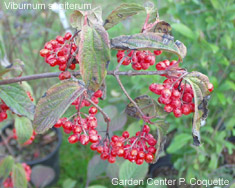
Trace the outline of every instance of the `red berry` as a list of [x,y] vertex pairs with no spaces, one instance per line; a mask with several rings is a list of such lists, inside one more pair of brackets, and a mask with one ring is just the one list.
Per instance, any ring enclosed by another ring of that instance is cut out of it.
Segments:
[[73,35],[69,32],[67,32],[66,34],[65,32],[64,38],[65,40],[69,40],[72,36]]
[[148,163],[151,163],[152,162],[154,158],[153,154],[149,153],[147,153],[145,157],[145,161]]
[[61,44],[64,44],[64,38],[61,36],[57,36],[56,39],[57,42]]
[[111,139],[113,142],[117,142],[118,140],[118,136],[114,135],[114,137],[113,135]]
[[212,83],[210,83],[207,85],[209,92],[212,92],[214,89],[214,87]]
[[169,104],[168,104],[164,106],[164,110],[169,113],[173,111],[173,106]]
[[80,136],[80,141],[82,145],[87,145],[89,142],[89,136],[84,134]]
[[94,115],[98,112],[97,108],[95,107],[91,107],[89,110],[89,114]]
[[109,156],[108,161],[110,163],[115,163],[116,159],[115,157],[111,156]]
[[119,148],[117,151],[117,155],[120,157],[123,157],[124,153],[124,149],[123,148]]
[[177,108],[181,107],[181,101],[178,99],[174,100],[172,100],[171,104],[173,108]]
[[177,118],[182,116],[182,112],[181,108],[176,108],[176,110],[175,108],[173,112],[175,117]]
[[129,138],[129,132],[128,131],[124,131],[122,134],[122,135],[125,139]]
[[97,143],[93,143],[94,144],[91,144],[90,148],[92,148],[90,149],[94,151],[97,150]]
[[182,107],[182,113],[185,115],[187,115],[191,113],[191,108],[190,104],[183,104]]
[[43,49],[41,50],[40,51],[40,55],[43,57],[45,57],[49,55],[50,53],[51,52],[47,49]]
[[141,70],[142,68],[140,63],[133,63],[132,66],[133,69],[136,70]]
[[102,146],[98,146],[97,149],[97,150],[98,153],[102,153],[103,151],[103,147]]
[[72,122],[68,121],[66,122],[62,125],[64,129],[71,131],[73,128]]
[[77,135],[70,135],[68,138],[69,143],[73,144],[77,142],[78,142],[79,139]]
[[97,90],[93,95],[94,97],[98,98],[102,97],[103,94],[101,90]]
[[150,127],[148,125],[144,125],[143,130],[143,132],[148,133],[150,132]]
[[192,102],[193,97],[190,93],[186,93],[184,94],[182,100],[183,98],[183,101],[188,103]]
[[60,118],[54,126],[56,128],[60,128],[61,127],[63,123],[61,119]]
[[164,98],[170,98],[171,97],[171,93],[170,89],[163,89],[161,93],[161,96]]
[[155,50],[154,53],[157,57],[159,55],[163,52],[160,50]]
[[89,139],[91,143],[95,143],[98,142],[98,136],[96,135],[91,135],[90,134]]
[[140,159],[144,159],[145,157],[145,152],[141,151],[139,151],[138,154],[137,158],[138,157]]
[[137,165],[139,165],[143,164],[144,160],[142,159],[137,159],[136,162]]

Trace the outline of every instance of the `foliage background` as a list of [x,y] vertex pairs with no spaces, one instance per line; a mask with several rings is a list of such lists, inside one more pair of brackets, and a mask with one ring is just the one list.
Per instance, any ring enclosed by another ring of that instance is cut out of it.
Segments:
[[[205,126],[201,128],[202,146],[197,148],[192,146],[191,131],[191,117],[184,117],[177,119],[170,115],[167,119],[171,126],[169,132],[173,132],[174,137],[170,145],[166,151],[171,154],[171,159],[178,172],[177,176],[186,177],[188,181],[192,177],[205,178],[210,176],[214,177],[213,173],[224,163],[224,157],[221,152],[228,148],[229,152],[234,154],[234,145],[225,140],[235,134],[234,126],[235,118],[233,110],[234,109],[235,71],[235,31],[235,0],[229,0],[225,1],[221,0],[154,0],[155,7],[159,9],[160,18],[168,22],[172,25],[174,37],[184,43],[188,49],[188,53],[181,66],[189,71],[196,70],[208,75],[215,88],[210,100],[209,105],[210,112]],[[0,3],[0,31],[5,43],[8,57],[11,63],[20,58],[25,64],[25,70],[24,75],[46,72],[57,71],[57,68],[52,68],[48,66],[38,54],[44,43],[60,34],[63,35],[65,31],[62,26],[57,14],[49,10],[6,10],[2,0]],[[67,143],[67,137],[65,134],[60,153],[61,161],[61,177],[56,187],[61,187],[65,181],[69,178],[76,181],[76,187],[84,187],[87,179],[87,168],[89,161],[94,154],[88,147],[84,147],[80,145],[72,145]],[[128,91],[132,97],[142,94],[150,94],[147,87],[154,82],[161,82],[163,78],[148,76],[141,77],[123,77],[122,80]],[[101,106],[115,105],[121,113],[128,101],[122,93],[114,78],[108,76],[107,81],[107,100],[101,102]],[[121,23],[109,30],[110,38],[123,34],[133,34],[139,32],[144,21],[145,17],[144,13],[132,17]],[[92,1],[86,0],[70,0],[69,3],[92,3],[92,7],[103,6],[103,19],[116,7],[122,3],[129,2],[144,4],[144,0],[96,0]],[[45,79],[32,81],[28,83],[33,87],[34,93],[37,99],[54,83],[59,80],[56,78]],[[109,178],[95,180],[90,184],[98,184],[112,187]],[[112,50],[112,58],[110,70],[114,68],[116,64],[116,52]],[[67,10],[66,14],[68,18],[72,10]],[[134,119],[128,119],[128,124],[132,123]],[[32,0],[28,2],[45,2]],[[131,69],[129,67],[124,67],[123,70]],[[71,109],[67,113],[68,116],[73,109]],[[156,60],[164,59],[164,56]],[[67,2],[65,0],[57,2]],[[123,128],[127,129],[128,125]],[[50,0],[47,2],[55,2]],[[175,57],[167,57],[172,59]],[[138,128],[138,121],[136,125]]]

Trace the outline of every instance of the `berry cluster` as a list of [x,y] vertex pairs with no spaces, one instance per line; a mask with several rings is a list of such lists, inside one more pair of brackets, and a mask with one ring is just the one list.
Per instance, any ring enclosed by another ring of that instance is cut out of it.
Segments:
[[[180,80],[167,78],[163,83],[164,84],[160,84],[154,83],[149,86],[149,90],[154,93],[161,96],[158,98],[158,102],[165,105],[164,110],[169,113],[173,112],[175,117],[181,117],[184,113],[184,115],[188,115],[193,112],[194,112],[194,102],[193,100],[194,96],[193,91],[191,85],[190,85],[186,83],[182,83],[182,79],[180,79]],[[213,90],[213,86],[210,82],[210,84],[208,84],[208,89],[211,93]]]
[[[28,140],[23,144],[24,146],[32,144],[33,140],[34,141],[36,134],[36,133],[33,129],[33,133],[29,140]],[[18,139],[15,127],[13,130],[13,138],[17,140]]]
[[[96,151],[101,154],[101,159],[106,160],[113,164],[116,160],[116,157],[121,157],[135,163],[139,165],[145,161],[149,163],[153,161],[156,150],[154,146],[155,146],[157,142],[154,138],[149,132],[150,130],[149,126],[145,125],[144,126],[142,131],[136,133],[136,136],[129,138],[129,134],[127,131],[123,132],[122,136],[113,135],[111,141],[107,135],[103,140],[96,129],[97,127],[97,120],[95,116],[97,112],[97,108],[93,106],[89,108],[88,112],[83,119],[80,114],[75,116],[72,121],[71,121],[65,117],[58,120],[58,122],[53,126],[57,128],[63,127],[64,133],[68,134],[72,133],[68,138],[69,143],[73,144],[79,142],[83,145],[91,144],[90,148]],[[88,101],[79,97],[72,103],[79,112],[82,107],[88,107],[92,104]],[[102,90],[97,90],[90,99],[96,104],[100,103],[99,102],[99,98],[102,97]]]
[[134,162],[138,165],[142,165],[145,160],[147,163],[151,163],[154,159],[154,155],[156,152],[155,146],[157,142],[155,138],[149,133],[150,129],[148,125],[144,125],[144,126],[143,130],[136,133],[136,135],[137,136],[129,137],[129,133],[126,131],[123,132],[122,136],[118,136],[116,135],[112,136],[111,141],[107,138],[102,141],[95,143],[93,143],[90,147],[91,149],[96,151],[102,155],[100,156],[102,160],[108,160],[109,163],[113,163],[116,161],[116,157],[122,157],[125,159],[129,160],[130,162]]
[[[3,183],[4,188],[13,188],[14,186],[12,178],[12,173],[11,171],[10,175]],[[22,163],[22,165],[24,168],[26,176],[26,180],[29,182],[30,181],[31,171],[30,165],[29,167],[26,163]]]
[[[71,76],[70,72],[64,70],[66,70],[68,60],[72,57],[75,51],[76,53],[77,48],[76,44],[72,41],[71,42],[72,34],[68,32],[63,36],[65,37],[59,36],[57,36],[55,40],[52,40],[48,42],[44,45],[44,50],[43,48],[40,52],[40,55],[45,58],[45,62],[49,64],[49,65],[53,67],[55,66],[59,66],[59,70],[62,71],[64,71],[60,74],[59,79],[61,80],[70,78]],[[78,64],[78,62],[79,61],[75,60],[70,64],[69,69],[73,70],[76,68],[76,64]]]
[[[131,62],[132,64],[132,68],[135,70],[146,70],[151,66],[155,64],[155,57],[154,54],[159,56],[162,52],[163,51],[157,50],[153,52],[155,53],[153,54],[153,53],[149,51],[137,51],[131,50],[133,51],[128,52],[127,57],[123,60],[122,65],[128,66]],[[123,50],[119,50],[116,56],[117,56],[117,60],[119,64],[121,62],[125,55],[125,51]]]
[[[68,120],[67,118],[63,118],[59,119],[57,123],[53,126],[57,128],[62,127],[63,127],[65,133],[70,134],[72,131],[72,134],[68,138],[69,143],[73,144],[74,143],[79,142],[83,145],[87,145],[89,142],[94,143],[98,142],[101,138],[96,129],[97,125],[97,120],[95,116],[95,115],[98,111],[97,108],[92,106],[93,107],[90,107],[88,111],[90,113],[84,118],[83,118],[79,115],[75,117],[74,117],[73,121]],[[72,104],[73,105],[75,106],[77,110],[79,110],[83,107],[87,107],[91,105],[87,100],[81,100],[79,96]],[[98,104],[99,100],[98,98],[102,97],[102,92],[103,91],[99,90],[95,92],[91,98],[91,99],[94,103]]]
[[8,115],[7,114],[7,110],[9,110],[9,108],[5,103],[4,101],[0,99],[0,122],[1,122],[7,119]]

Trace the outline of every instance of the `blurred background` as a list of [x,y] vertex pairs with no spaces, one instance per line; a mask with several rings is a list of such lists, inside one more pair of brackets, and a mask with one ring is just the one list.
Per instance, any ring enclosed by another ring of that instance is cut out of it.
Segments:
[[[222,178],[229,179],[232,185],[235,173],[235,152],[234,148],[235,122],[234,110],[235,72],[235,0],[154,0],[153,2],[158,9],[160,18],[171,24],[174,37],[184,43],[187,47],[188,52],[181,66],[189,71],[198,71],[207,75],[215,88],[209,103],[209,114],[206,124],[201,129],[201,138],[202,144],[199,148],[192,145],[193,141],[191,134],[192,120],[192,114],[176,119],[172,114],[166,118],[170,125],[166,147],[158,163],[150,166],[143,175],[140,168],[136,177],[172,178],[185,177],[188,183],[191,177],[195,177],[199,179]],[[47,41],[53,39],[58,35],[64,35],[66,29],[70,29],[74,33],[73,28],[64,28],[58,13],[48,10],[15,10],[5,9],[4,1],[0,1],[0,35],[4,42],[8,62],[23,61],[25,65],[24,75],[28,75],[46,72],[58,72],[57,68],[49,67],[40,56],[39,52]],[[120,175],[120,168],[123,164],[123,160],[114,165],[109,165],[93,156],[96,154],[87,147],[78,144],[72,145],[67,142],[67,135],[63,135],[63,139],[60,151],[60,178],[56,184],[50,187],[84,187],[88,185],[100,185],[108,188],[117,187],[111,184],[110,178]],[[139,128],[142,123],[130,118],[126,119],[123,114],[125,107],[129,102],[120,89],[114,78],[110,76],[106,78],[107,86],[107,99],[99,103],[108,111],[112,111],[112,117],[117,119],[124,118],[123,122],[116,121],[114,132],[118,134],[127,129],[134,134]],[[148,87],[151,83],[164,81],[158,76],[140,76],[136,77],[125,77],[121,79],[130,95],[134,97],[144,94],[155,96],[149,92]],[[108,32],[111,38],[124,34],[132,34],[140,32],[145,19],[145,13],[141,13],[126,20],[112,28]],[[92,7],[101,6],[103,10],[103,20],[116,7],[123,3],[138,3],[142,5],[148,1],[141,0],[83,0],[70,0],[69,3],[91,3]],[[58,78],[51,78],[32,81],[28,82],[32,88],[37,101],[49,87],[58,82]],[[112,51],[112,59],[109,67],[111,71],[116,65],[116,51]],[[46,3],[42,1],[31,0],[33,1],[13,1],[15,2]],[[71,108],[66,112],[65,116],[72,115],[75,109]],[[160,61],[166,58],[164,54],[157,57],[155,61]],[[73,10],[66,10],[65,13],[68,20]],[[166,54],[168,59],[172,60],[177,57]],[[126,66],[122,70],[128,70],[132,67]],[[46,2],[51,4],[56,1],[49,0]],[[65,0],[55,2],[65,3]],[[180,187],[190,187],[188,184]]]

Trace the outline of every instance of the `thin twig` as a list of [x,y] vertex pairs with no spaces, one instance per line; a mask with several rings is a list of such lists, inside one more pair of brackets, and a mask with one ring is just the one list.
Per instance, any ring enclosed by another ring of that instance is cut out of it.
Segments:
[[[39,79],[52,78],[57,77],[59,76],[61,72],[50,72],[46,73],[43,73],[31,75],[19,77],[2,80],[0,81],[0,85],[2,85],[14,83],[18,82],[34,80]],[[116,71],[118,72],[112,71],[108,71],[107,75],[112,75],[114,76],[116,75],[129,76],[148,75],[158,75],[165,74],[170,71],[138,71],[140,72],[133,71],[129,70],[131,71]],[[80,72],[78,71],[74,72],[71,72],[73,76],[79,76],[80,74]]]
[[2,138],[4,144],[8,150],[10,154],[14,157],[15,156],[13,150],[6,140],[7,140],[1,131],[0,130],[0,135]]

